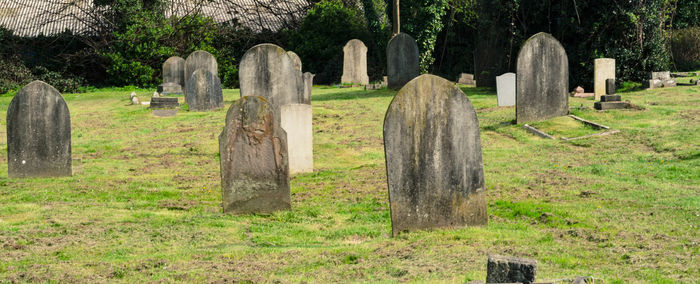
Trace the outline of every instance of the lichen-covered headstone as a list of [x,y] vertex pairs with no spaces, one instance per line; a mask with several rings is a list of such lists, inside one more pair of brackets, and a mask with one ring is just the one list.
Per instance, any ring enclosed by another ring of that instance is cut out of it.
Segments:
[[341,82],[345,83],[365,85],[369,84],[369,78],[367,74],[367,48],[363,42],[357,39],[352,39],[346,43],[343,49],[344,54],[343,71]]
[[515,105],[516,81],[516,73],[505,73],[496,77],[497,93],[497,98],[498,106],[511,106]]
[[220,109],[224,107],[223,102],[223,97],[221,84],[219,78],[209,70],[205,69],[198,69],[192,74],[187,83],[187,88],[185,98],[190,111],[204,111]]
[[219,144],[223,201],[223,212],[236,214],[251,213],[267,213],[279,210],[286,210],[291,208],[291,202],[289,182],[289,174],[286,133],[277,123],[271,106],[264,98],[255,96],[246,96],[236,101],[228,110],[224,128],[219,137]]
[[602,95],[606,95],[606,79],[615,79],[615,59],[609,58],[598,58],[594,60],[594,89],[595,99],[599,100]]
[[163,64],[162,69],[163,83],[158,86],[158,93],[163,94],[182,94],[185,84],[185,60],[180,57],[175,56],[167,59]]
[[308,104],[288,104],[281,107],[281,126],[287,134],[289,161],[289,170],[290,174],[313,172],[313,140],[312,117],[312,107]]
[[295,52],[291,51],[287,51],[287,53],[290,58],[291,59],[294,66],[298,71],[302,71],[302,63],[300,58]]
[[316,75],[309,72],[305,72],[304,74],[303,72],[303,83],[304,85],[303,90],[302,103],[310,105],[311,103],[311,99],[313,84],[313,79]]
[[294,65],[293,61],[281,47],[271,44],[260,44],[253,47],[246,52],[242,58],[239,67],[239,73],[240,91],[241,97],[248,96],[262,96],[270,103],[275,110],[275,116],[279,121],[279,108],[283,105],[297,103],[304,103],[303,95],[304,89],[302,76],[301,72]]
[[205,69],[210,71],[213,75],[218,76],[218,67],[217,62],[213,55],[205,51],[199,50],[190,54],[187,58],[185,62],[185,84],[184,88],[186,93],[187,84],[190,78],[195,71],[199,69]]
[[66,176],[72,176],[71,136],[71,127],[69,110],[65,101],[57,90],[50,85],[40,81],[34,81],[27,85],[18,92],[10,103],[7,112],[7,140],[8,162],[8,174],[10,178],[21,177],[43,177]]
[[392,101],[387,111],[384,123],[384,138],[388,187],[391,210],[392,230],[394,235],[404,231],[441,227],[458,227],[466,225],[483,225],[487,223],[487,213],[479,126],[475,110],[465,94],[452,82],[435,75],[422,75],[407,83],[397,94]]
[[406,83],[419,75],[419,53],[417,45],[414,39],[410,36],[404,33],[400,33],[392,37],[387,46],[387,64],[388,88],[396,90],[402,88]]
[[546,33],[538,33],[527,40],[519,52],[517,63],[516,82],[516,117],[517,123],[546,120],[550,118],[568,115],[568,83],[569,77],[568,58],[563,46],[554,37]]

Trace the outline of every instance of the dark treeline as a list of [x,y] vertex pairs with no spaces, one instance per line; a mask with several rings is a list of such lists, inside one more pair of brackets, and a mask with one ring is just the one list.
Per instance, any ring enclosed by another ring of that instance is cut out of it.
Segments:
[[[194,11],[182,17],[165,17],[166,0],[95,0],[91,11],[95,19],[103,18],[109,21],[94,21],[90,35],[67,32],[56,35],[22,38],[5,29],[0,29],[0,94],[15,89],[34,79],[41,79],[64,91],[78,91],[81,86],[117,86],[132,85],[152,87],[160,83],[162,62],[171,56],[185,57],[194,50],[203,49],[217,57],[220,78],[225,87],[237,87],[237,63],[247,49],[258,43],[271,42],[296,52],[302,59],[304,70],[317,74],[315,82],[327,84],[338,82],[342,71],[342,46],[353,37],[362,40],[368,47],[368,70],[371,80],[378,81],[385,74],[386,44],[391,36],[391,2],[384,0],[330,0],[312,1],[304,8],[306,18],[286,20],[279,31],[254,31],[236,22],[218,23]],[[563,44],[568,53],[570,70],[570,86],[592,87],[593,59],[601,57],[616,58],[619,81],[642,81],[651,70],[690,70],[700,67],[700,0],[640,0],[628,1],[606,0],[587,1],[531,0],[401,0],[401,30],[415,37],[420,51],[421,71],[440,75],[452,80],[460,73],[476,73],[479,85],[489,86],[493,76],[513,70],[520,47],[528,37],[538,32],[549,32]]]

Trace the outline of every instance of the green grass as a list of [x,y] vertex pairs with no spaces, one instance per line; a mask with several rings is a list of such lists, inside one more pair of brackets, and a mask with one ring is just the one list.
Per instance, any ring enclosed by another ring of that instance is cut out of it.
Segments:
[[[316,87],[313,91],[314,173],[293,176],[291,183],[293,210],[274,214],[233,216],[222,214],[217,138],[223,126],[226,109],[210,112],[179,112],[175,117],[155,118],[145,106],[129,106],[129,92],[134,91],[145,101],[153,91],[133,88],[100,90],[82,94],[65,94],[72,120],[73,176],[60,178],[7,179],[5,117],[11,95],[0,96],[0,206],[0,282],[174,282],[246,281],[261,282],[460,282],[485,279],[487,254],[494,253],[538,259],[538,279],[556,279],[587,275],[613,283],[646,282],[657,283],[700,282],[699,250],[700,188],[700,87],[684,87],[622,93],[622,97],[643,109],[596,112],[590,99],[570,98],[571,113],[622,131],[617,134],[567,142],[538,138],[514,123],[514,107],[498,107],[493,89],[463,87],[476,110],[480,122],[489,216],[489,226],[414,232],[391,238],[382,131],[384,114],[395,92],[386,90],[366,91],[359,88]],[[533,124],[561,136],[572,137],[599,132],[567,117]],[[239,96],[238,90],[224,90],[227,107]]]

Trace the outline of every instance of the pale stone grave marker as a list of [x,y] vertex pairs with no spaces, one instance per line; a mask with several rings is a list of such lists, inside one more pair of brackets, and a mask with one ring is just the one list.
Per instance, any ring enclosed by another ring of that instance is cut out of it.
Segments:
[[404,231],[443,227],[458,227],[468,225],[483,225],[487,223],[487,213],[479,126],[475,110],[465,94],[451,81],[432,75],[422,75],[407,83],[397,94],[392,101],[386,113],[384,124],[384,140],[393,236]]
[[357,39],[352,39],[346,43],[343,49],[344,54],[343,71],[341,79],[341,83],[345,83],[365,85],[369,84],[369,78],[367,74],[367,48],[363,42]]
[[72,175],[71,134],[71,126],[69,110],[65,101],[56,89],[42,81],[36,80],[27,85],[16,94],[10,103],[7,110],[7,140],[8,162],[8,176],[12,178],[33,177],[47,177],[68,176]]
[[158,93],[166,95],[169,94],[182,94],[184,89],[185,81],[184,71],[185,67],[185,60],[180,57],[175,56],[169,58],[163,63],[162,70],[163,83],[159,85],[157,89]]
[[287,210],[291,208],[287,146],[287,135],[277,122],[272,107],[264,98],[256,96],[245,96],[233,103],[227,112],[225,125],[219,137],[219,144],[222,188],[223,196],[222,200],[223,212],[236,214],[255,213],[268,213],[280,210]]
[[287,51],[287,53],[290,58],[291,59],[294,66],[298,71],[302,71],[302,63],[300,58],[295,52],[291,51]]
[[595,99],[599,100],[601,96],[606,94],[606,79],[615,79],[615,59],[609,58],[599,58],[594,60],[594,89]]
[[550,118],[567,115],[568,111],[568,59],[562,44],[549,34],[541,32],[528,39],[520,50],[517,61],[516,84],[516,119],[517,123],[546,120]]
[[515,105],[516,81],[516,73],[505,73],[496,77],[497,89],[497,96],[498,106],[511,106]]
[[401,88],[408,82],[419,75],[419,53],[417,45],[414,39],[410,36],[403,33],[399,33],[391,38],[387,46],[387,62],[388,88],[396,90]]
[[290,174],[313,172],[313,141],[312,118],[312,109],[311,105],[305,104],[290,104],[288,105],[283,105],[281,109],[281,125],[287,134],[288,149],[289,157],[289,170]]

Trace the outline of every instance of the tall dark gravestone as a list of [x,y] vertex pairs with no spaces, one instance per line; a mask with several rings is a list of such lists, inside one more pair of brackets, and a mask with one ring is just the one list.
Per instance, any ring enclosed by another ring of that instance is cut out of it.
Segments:
[[204,111],[220,109],[224,107],[221,83],[219,78],[209,70],[205,69],[197,69],[192,75],[187,83],[187,86],[185,98],[190,110],[193,111]]
[[386,113],[384,124],[384,138],[388,187],[391,211],[392,229],[394,235],[402,232],[430,228],[487,224],[487,214],[482,157],[478,120],[474,108],[464,93],[452,82],[436,76],[425,74],[407,83],[397,94],[392,101]]
[[407,34],[400,33],[392,37],[387,46],[387,66],[388,88],[391,89],[397,90],[403,87],[406,83],[419,75],[419,53],[417,45],[414,39]]
[[[185,67],[184,76],[185,84],[187,84],[190,78],[194,72],[198,69],[205,69],[210,71],[213,75],[218,76],[218,65],[215,57],[206,51],[198,50],[199,51],[192,52],[187,58],[185,62]],[[187,85],[184,86],[186,92]]]
[[568,115],[568,84],[569,76],[568,57],[563,47],[554,37],[546,33],[538,33],[527,40],[522,47],[518,56],[516,78],[516,117],[517,123],[546,120],[550,118]]
[[271,44],[260,44],[253,47],[246,52],[242,58],[239,67],[239,73],[240,91],[241,97],[248,96],[263,96],[275,109],[275,116],[279,120],[279,110],[282,105],[301,103],[305,103],[304,96],[304,85],[301,71],[294,65],[294,61],[281,47]]
[[249,213],[267,213],[291,208],[289,178],[289,170],[287,148],[287,135],[278,124],[271,106],[264,98],[256,96],[245,96],[235,102],[227,111],[225,126],[219,137],[219,144],[223,198],[223,212],[228,213],[240,214]]
[[72,176],[71,136],[71,127],[69,110],[65,101],[57,90],[51,86],[41,81],[34,81],[20,90],[10,102],[7,113],[8,174],[10,178],[23,177],[43,177]]

